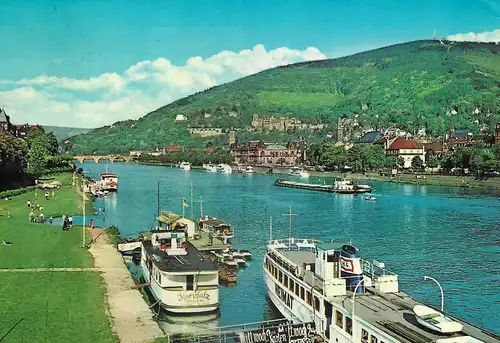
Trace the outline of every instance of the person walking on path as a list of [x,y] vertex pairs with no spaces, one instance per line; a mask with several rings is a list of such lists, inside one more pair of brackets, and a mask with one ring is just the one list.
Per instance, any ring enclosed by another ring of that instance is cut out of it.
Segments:
[[50,216],[49,221],[50,224],[54,223],[53,222],[53,218],[54,217]]
[[89,227],[92,229],[94,229],[94,224],[93,219],[90,219],[89,223]]
[[40,213],[39,217],[39,221],[40,223],[44,223],[45,220],[44,215],[43,213]]
[[35,215],[33,211],[32,210],[29,214],[29,219],[32,224],[34,221],[34,219]]
[[74,217],[70,216],[68,218],[68,222],[70,229],[72,227],[73,223],[73,218]]

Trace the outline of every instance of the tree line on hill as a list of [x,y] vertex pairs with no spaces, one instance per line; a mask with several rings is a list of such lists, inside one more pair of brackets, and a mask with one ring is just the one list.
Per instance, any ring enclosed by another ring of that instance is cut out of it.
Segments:
[[208,163],[217,164],[223,163],[227,164],[231,163],[231,157],[229,152],[221,149],[217,149],[212,152],[208,152],[201,150],[191,150],[170,152],[159,156],[155,156],[148,154],[142,154],[138,159],[139,162],[177,165],[182,162],[188,162],[194,166],[201,166]]
[[15,137],[7,132],[0,132],[0,189],[15,188],[32,184],[36,178],[51,173],[72,170],[70,163],[72,160],[72,156],[60,155],[58,141],[53,133],[45,133],[41,130],[37,128],[31,128],[25,139]]
[[[332,170],[341,170],[347,167],[354,172],[362,172],[378,170],[382,168],[390,168],[403,169],[404,161],[402,157],[388,156],[386,155],[383,147],[379,145],[361,144],[357,144],[348,150],[341,146],[337,146],[333,143],[329,142],[324,142],[312,146],[309,152],[308,159],[309,164],[314,165],[320,165]],[[435,168],[440,167],[440,169],[446,172],[450,172],[455,169],[462,170],[468,169],[479,176],[489,172],[500,172],[500,145],[495,145],[491,148],[477,147],[461,147],[457,148],[450,153],[439,157],[435,156],[428,159],[425,163],[420,157],[416,156],[412,159],[411,168],[416,171],[422,171],[424,167]]]

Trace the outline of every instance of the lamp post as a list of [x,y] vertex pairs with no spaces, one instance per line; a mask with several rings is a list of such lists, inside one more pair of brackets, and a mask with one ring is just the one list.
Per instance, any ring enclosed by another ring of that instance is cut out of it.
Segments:
[[435,279],[429,276],[423,276],[423,279],[426,280],[431,280],[435,282],[438,286],[440,290],[441,294],[441,311],[443,311],[444,307],[444,293],[442,288],[439,282]]
[[354,320],[355,302],[355,298],[358,287],[363,283],[364,279],[363,275],[362,277],[363,278],[359,281],[354,290],[354,293],[352,297],[352,309],[351,313],[352,319],[352,330],[354,333]]

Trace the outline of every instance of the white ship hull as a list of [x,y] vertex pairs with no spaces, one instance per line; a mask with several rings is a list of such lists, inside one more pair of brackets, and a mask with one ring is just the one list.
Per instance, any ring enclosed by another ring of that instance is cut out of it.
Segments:
[[149,271],[145,264],[144,260],[141,259],[141,268],[145,281],[150,282],[149,288],[156,301],[160,304],[162,308],[168,312],[176,314],[190,314],[197,313],[197,314],[213,312],[217,310],[219,306],[219,294],[218,289],[199,291],[198,290],[188,291],[168,290],[159,286],[156,281],[150,277]]
[[[272,277],[265,270],[264,276],[269,298],[281,314],[287,319],[293,321],[294,324],[305,323],[314,321],[314,316],[311,310],[305,305],[299,302],[295,295],[286,290],[282,287],[276,284]],[[280,287],[288,299],[288,306],[276,293],[276,287]]]

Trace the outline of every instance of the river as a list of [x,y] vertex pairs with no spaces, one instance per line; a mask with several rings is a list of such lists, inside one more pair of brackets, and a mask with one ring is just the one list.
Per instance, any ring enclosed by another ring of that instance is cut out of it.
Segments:
[[[134,236],[137,232],[154,227],[157,208],[157,182],[160,182],[160,209],[182,213],[182,199],[189,202],[185,215],[199,216],[199,200],[202,196],[205,214],[223,219],[229,222],[235,230],[234,244],[237,248],[250,250],[254,257],[248,268],[238,272],[238,285],[234,288],[220,288],[220,317],[216,324],[221,326],[259,321],[273,317],[266,300],[266,291],[262,275],[261,263],[269,235],[269,217],[273,217],[273,237],[288,237],[288,208],[299,215],[293,217],[293,236],[309,237],[328,241],[332,239],[351,240],[360,250],[361,256],[385,262],[387,269],[398,274],[402,290],[416,298],[435,305],[440,305],[440,291],[434,282],[422,280],[424,275],[432,276],[442,284],[445,293],[444,310],[500,334],[500,321],[494,314],[500,314],[500,199],[487,193],[464,189],[379,182],[370,182],[374,189],[373,194],[379,199],[375,202],[365,201],[363,196],[339,195],[277,187],[273,186],[276,176],[209,173],[199,170],[184,171],[177,168],[121,163],[109,164],[110,171],[119,174],[119,192],[103,199],[96,199],[94,208],[105,207],[105,214],[94,217],[96,225],[103,227],[116,225],[124,236]],[[87,163],[80,165],[88,176],[95,177],[105,170],[105,163]],[[194,204],[190,197],[190,183],[194,188]]]

